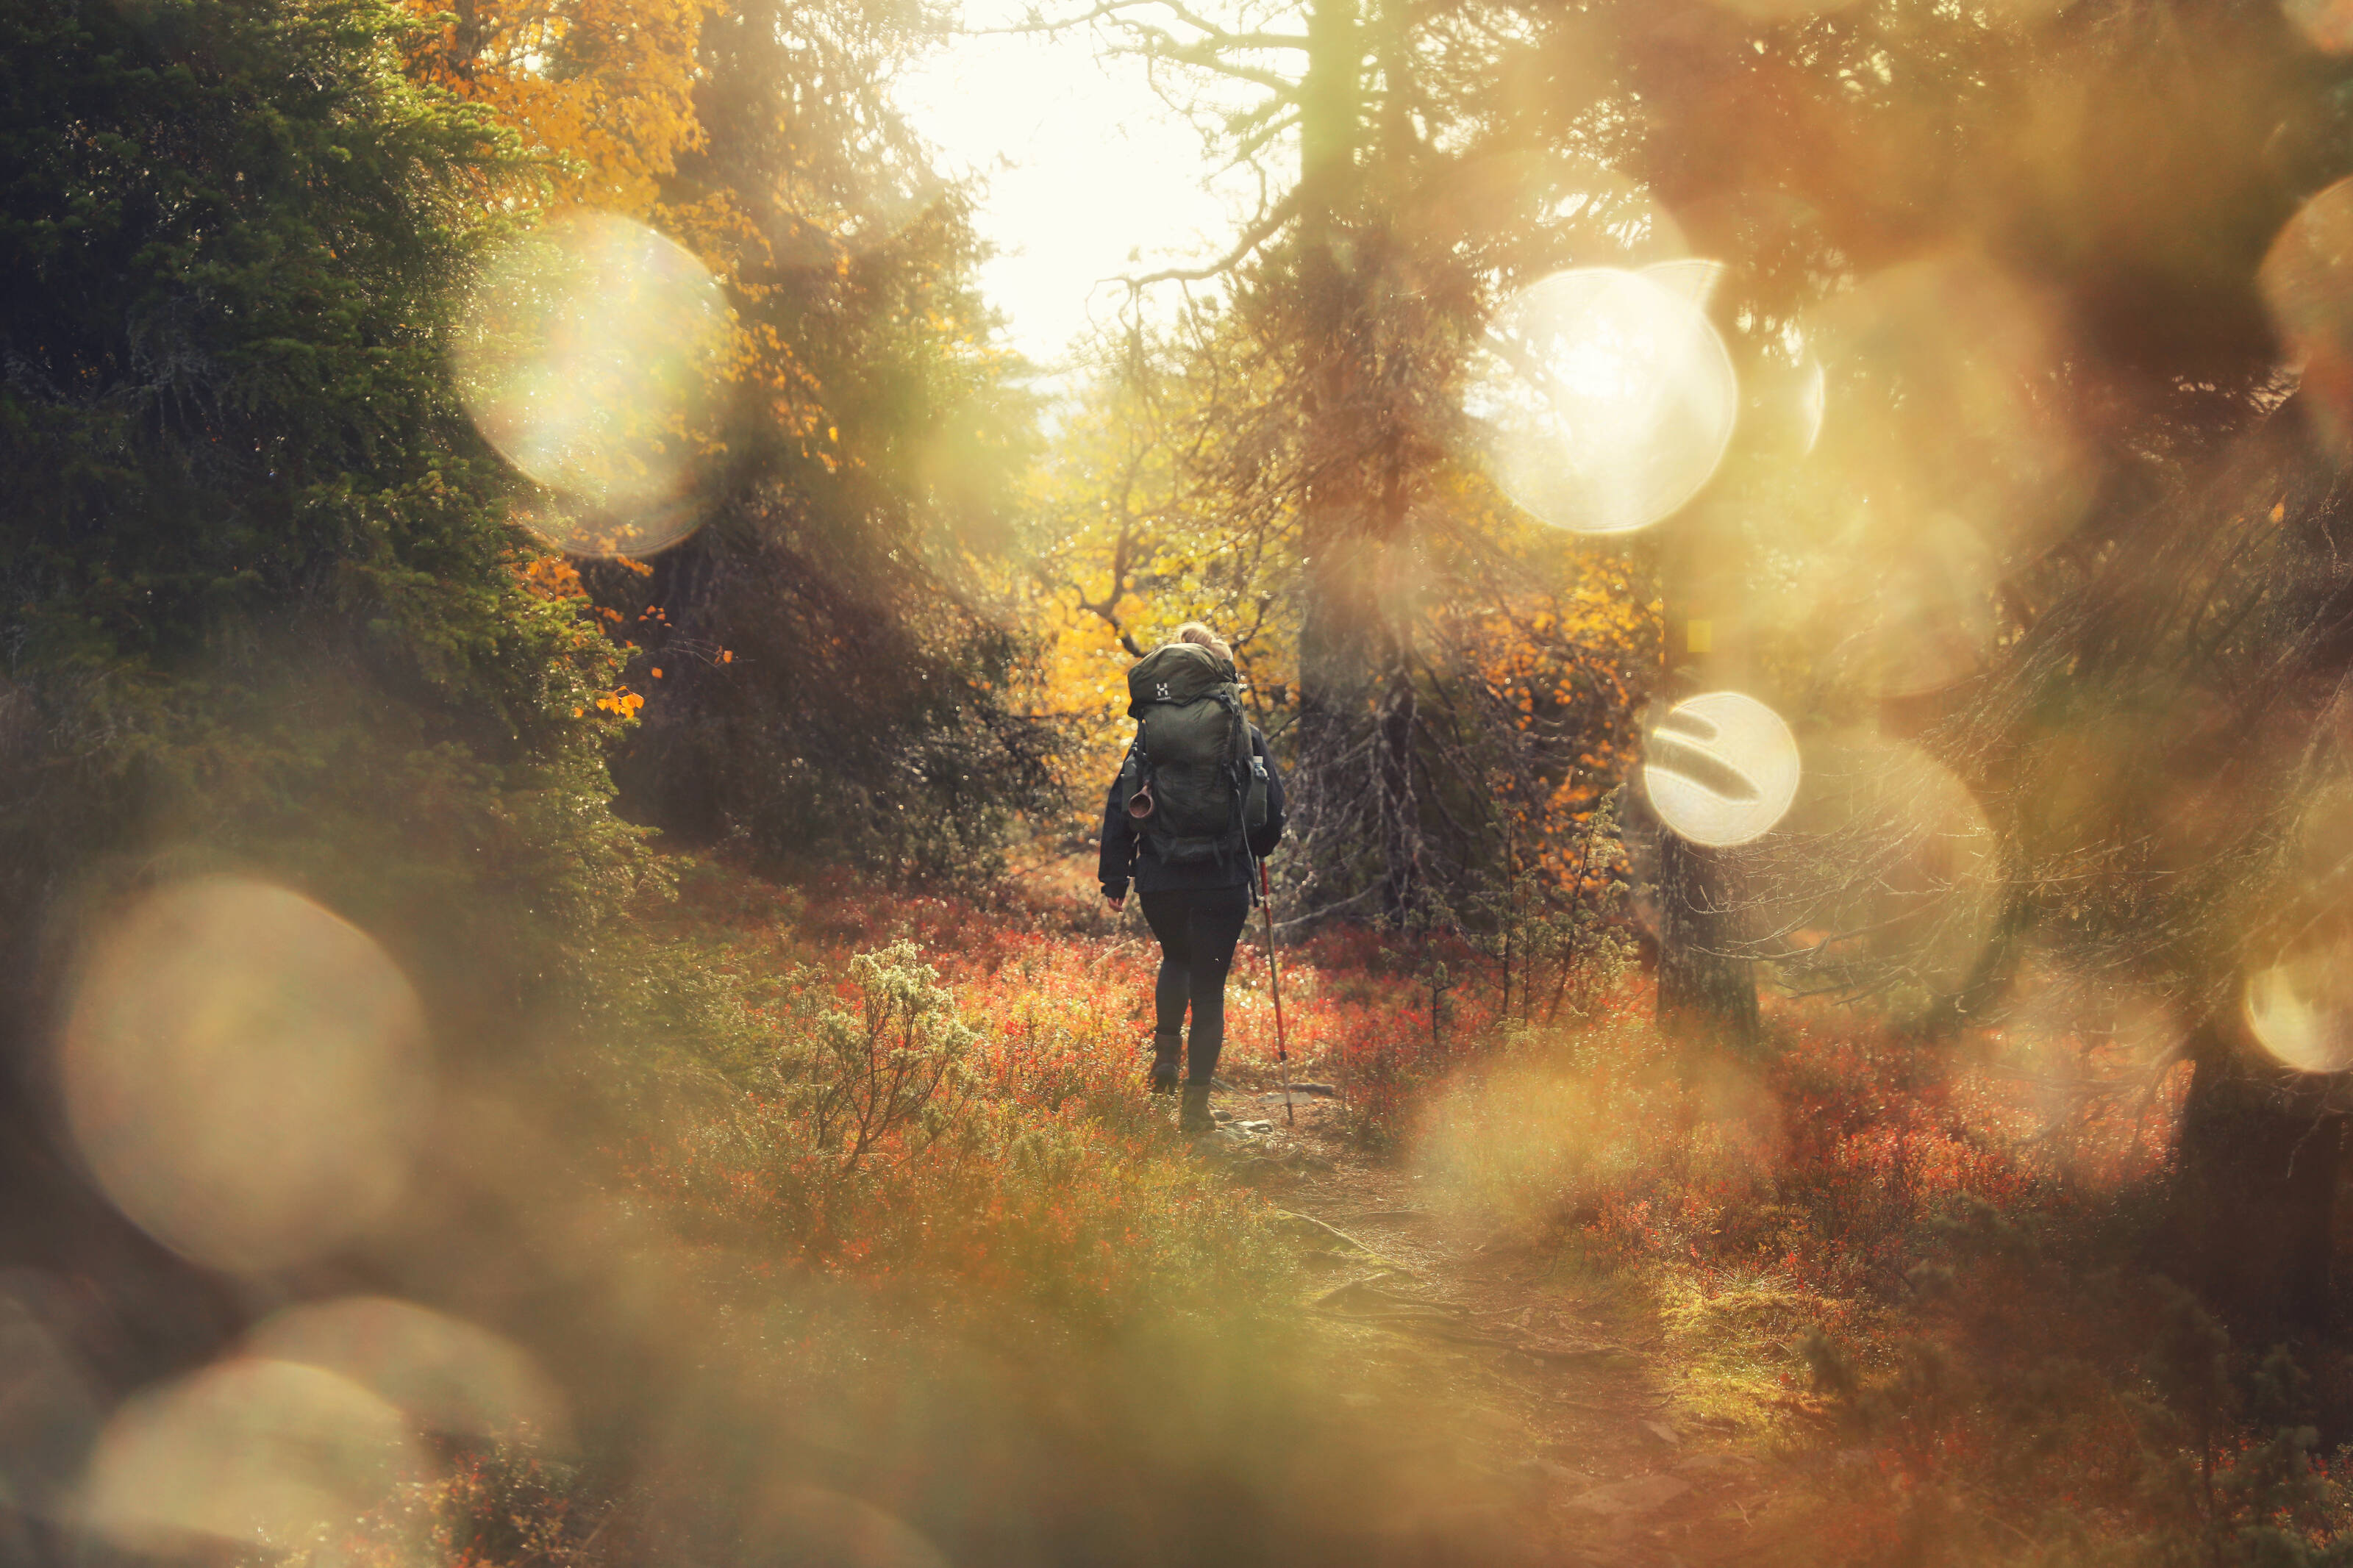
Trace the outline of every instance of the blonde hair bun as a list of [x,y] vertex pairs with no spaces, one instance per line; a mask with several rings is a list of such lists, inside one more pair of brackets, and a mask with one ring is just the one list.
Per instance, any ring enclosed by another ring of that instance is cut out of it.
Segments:
[[1197,621],[1185,623],[1177,628],[1173,640],[1206,647],[1229,666],[1235,662],[1232,649],[1205,624]]

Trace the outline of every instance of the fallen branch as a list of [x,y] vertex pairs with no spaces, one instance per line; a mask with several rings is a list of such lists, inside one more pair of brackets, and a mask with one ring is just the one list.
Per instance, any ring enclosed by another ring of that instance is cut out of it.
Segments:
[[1394,1268],[1395,1261],[1327,1223],[1313,1216],[1288,1210],[1276,1210],[1280,1219],[1310,1228],[1336,1239],[1366,1257]]

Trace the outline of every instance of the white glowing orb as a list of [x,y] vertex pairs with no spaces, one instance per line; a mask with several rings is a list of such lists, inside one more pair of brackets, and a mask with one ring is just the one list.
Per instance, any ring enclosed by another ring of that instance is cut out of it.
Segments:
[[1800,989],[1873,987],[1898,1013],[1957,995],[1978,974],[2003,901],[2006,873],[2002,847],[1973,794],[1958,776],[1915,744],[1865,732],[1818,734],[1808,742],[1805,785],[1781,829],[1743,866],[1744,895],[1761,920],[1780,929],[1782,974]]
[[1805,341],[1826,363],[1828,415],[1812,468],[1869,502],[1889,529],[1918,528],[1931,513],[1950,514],[1978,532],[2001,561],[2032,561],[2073,530],[2087,508],[2101,472],[2094,443],[2071,420],[2062,390],[2073,351],[2067,316],[2053,300],[1975,254],[1957,252],[1916,259],[1869,278],[1830,301],[1810,325]]
[[2335,1073],[2353,1067],[2353,971],[2343,950],[2323,943],[2249,975],[2243,992],[2243,1013],[2250,1031],[2263,1048],[2284,1065],[2300,1071]]
[[1883,696],[1908,697],[1941,690],[1978,673],[1990,655],[1999,630],[1997,610],[1998,563],[1989,546],[1967,524],[1945,514],[1930,514],[1915,530],[1882,530],[1854,559],[1846,586],[1852,599],[1845,611],[1861,677]]
[[242,879],[215,878],[165,889],[141,900],[103,934],[82,968],[61,1037],[61,1079],[69,1128],[100,1186],[122,1212],[159,1239],[196,1261],[225,1269],[267,1271],[325,1253],[367,1230],[402,1194],[429,1089],[422,1005],[398,968],[367,935],[291,891]]
[[1801,348],[1757,356],[1744,374],[1740,424],[1744,447],[1781,458],[1803,458],[1811,452],[1820,439],[1827,409],[1827,381],[1820,359]]
[[2337,182],[2313,195],[2274,237],[2258,273],[2259,287],[2280,339],[2300,368],[2300,402],[2316,432],[2339,458],[2353,453],[2353,178]]
[[264,1322],[248,1336],[248,1350],[271,1360],[316,1367],[334,1373],[390,1404],[423,1430],[470,1436],[496,1436],[527,1430],[540,1443],[565,1441],[569,1430],[562,1395],[523,1352],[491,1331],[407,1302],[378,1297],[350,1297],[286,1309]]
[[691,253],[644,226],[611,214],[579,212],[558,216],[503,245],[491,256],[465,306],[453,350],[460,400],[486,440],[522,472],[554,494],[555,504],[534,510],[532,525],[566,552],[589,555],[647,554],[680,542],[701,521],[694,497],[701,470],[711,454],[730,344],[729,313],[717,281]]
[[341,1529],[391,1500],[397,1488],[429,1474],[428,1464],[396,1411],[366,1390],[320,1368],[241,1357],[135,1396],[112,1415],[90,1456],[81,1485],[80,1511],[84,1524],[110,1541],[144,1552],[174,1553],[208,1540],[248,1542],[281,1554],[313,1544],[321,1532]]
[[1800,755],[1795,737],[1781,718],[1767,706],[1739,692],[1718,690],[1676,704],[1651,734],[1642,774],[1646,793],[1659,819],[1680,837],[1704,847],[1730,847],[1753,841],[1771,830],[1788,810],[1800,781]]
[[1581,532],[1615,533],[1642,528],[1679,510],[1708,482],[1725,456],[1740,397],[1729,353],[1700,306],[1715,278],[1710,262],[1676,262],[1641,272],[1588,268],[1556,274],[1523,290],[1496,312],[1467,401],[1468,412],[1489,429],[1489,447],[1498,481],[1515,502],[1546,523]]

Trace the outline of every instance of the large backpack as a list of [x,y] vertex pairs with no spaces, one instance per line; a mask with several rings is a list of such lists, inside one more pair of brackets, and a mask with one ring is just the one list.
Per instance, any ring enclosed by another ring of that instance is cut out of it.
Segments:
[[1176,642],[1155,650],[1129,670],[1130,714],[1140,721],[1137,735],[1122,767],[1120,805],[1126,812],[1139,788],[1148,791],[1153,808],[1136,826],[1155,857],[1166,865],[1248,862],[1248,834],[1263,826],[1269,816],[1269,786],[1263,761],[1254,752],[1232,666],[1198,645]]

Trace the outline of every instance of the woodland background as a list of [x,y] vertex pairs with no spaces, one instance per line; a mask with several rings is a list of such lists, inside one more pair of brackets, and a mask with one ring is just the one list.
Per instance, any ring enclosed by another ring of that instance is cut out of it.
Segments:
[[[2247,1029],[2246,975],[2337,951],[2353,574],[2337,547],[2353,280],[2329,193],[2353,168],[2353,77],[2336,10],[2306,0],[1863,0],[1856,5],[1339,0],[1214,14],[1137,0],[1039,17],[1150,58],[1173,95],[1217,86],[1208,154],[1260,172],[1263,208],[1201,269],[1135,279],[1137,308],[1083,350],[1081,391],[1050,404],[974,289],[973,193],[942,182],[891,101],[892,73],[955,26],[920,5],[674,0],[7,0],[1,5],[0,1040],[11,1063],[4,1229],[44,1388],[81,1391],[5,1440],[11,1540],[37,1560],[82,1550],[75,1480],[122,1398],[227,1363],[271,1310],[356,1289],[420,1302],[523,1344],[568,1394],[576,1444],[438,1436],[433,1477],[312,1535],[259,1531],[237,1550],[511,1563],[805,1551],[811,1485],[910,1520],[955,1561],[1506,1561],[1513,1533],[1356,1510],[1386,1472],[1284,1360],[1297,1274],[1269,1207],[1180,1149],[1134,1090],[1139,969],[1084,883],[1098,793],[1124,742],[1123,669],[1188,618],[1223,630],[1294,790],[1296,837],[1275,866],[1305,1063],[1344,1087],[1351,1135],[1679,1327],[1679,1395],[1773,1452],[1868,1456],[1786,1489],[1788,1561],[2338,1562],[2353,1392],[2340,1274],[2345,1058],[2282,1064]],[[52,1039],[91,933],[151,890],[223,874],[296,889],[382,944],[423,998],[442,1087],[413,1194],[382,1230],[263,1279],[174,1255],[98,1194],[58,1117]],[[731,384],[692,538],[647,560],[565,558],[529,528],[535,496],[468,424],[447,357],[467,279],[501,238],[576,205],[641,220],[702,260],[733,309]],[[1732,451],[1691,508],[1630,540],[1583,539],[1525,515],[1490,477],[1462,393],[1489,313],[1548,272],[1694,257],[1724,264],[1708,306],[1746,393]],[[1650,822],[1635,775],[1655,706],[1728,685],[1769,702],[1877,804],[1741,850],[1703,850]],[[1956,513],[1983,539],[1959,656],[1905,640],[1940,604],[1916,543]],[[1138,1465],[1180,1478],[1166,1495],[1102,1489]]]

